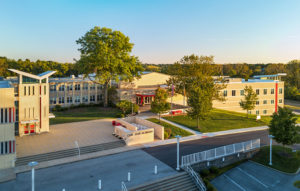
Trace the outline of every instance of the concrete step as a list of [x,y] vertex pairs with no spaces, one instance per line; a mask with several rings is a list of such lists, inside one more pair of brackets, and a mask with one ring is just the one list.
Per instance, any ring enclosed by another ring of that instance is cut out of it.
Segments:
[[133,191],[179,191],[177,190],[184,191],[192,191],[197,190],[196,184],[195,184],[190,176],[185,172],[184,172],[177,175],[165,178],[161,180],[156,181],[151,183],[130,189],[128,190]]
[[[75,156],[78,155],[78,149],[76,148],[71,148],[73,149],[69,149],[58,151],[29,156],[17,158],[16,162],[16,166],[20,166],[25,165],[32,161],[42,162],[69,157]],[[118,141],[107,143],[100,144],[81,147],[80,148],[80,153],[81,155],[106,150],[112,149],[125,146],[125,145],[124,141],[120,140],[121,141]]]

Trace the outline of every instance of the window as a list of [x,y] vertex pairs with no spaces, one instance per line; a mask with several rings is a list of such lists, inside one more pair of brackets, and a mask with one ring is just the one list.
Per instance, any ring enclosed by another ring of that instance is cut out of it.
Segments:
[[9,141],[6,141],[0,142],[0,153],[1,155],[6,154],[15,153],[15,141],[13,140]]
[[56,98],[50,98],[50,104],[56,104]]
[[267,89],[264,89],[264,95],[268,94],[267,93]]
[[260,94],[260,90],[258,89],[256,89],[256,95],[259,95]]
[[267,100],[265,100],[264,99],[263,104],[267,104]]
[[102,94],[98,95],[97,96],[97,101],[102,101]]
[[232,96],[236,96],[236,90],[232,90]]
[[64,102],[64,97],[59,97],[59,104],[65,103]]
[[83,96],[82,98],[82,102],[88,102],[88,96]]
[[274,94],[274,88],[271,89],[271,94]]
[[84,83],[83,86],[83,90],[88,90],[88,83]]
[[90,102],[94,102],[95,100],[95,95],[91,95],[90,98]]
[[4,119],[4,115],[2,107],[1,109],[1,123],[3,123]]
[[102,85],[98,84],[97,87],[98,90],[102,89]]
[[26,86],[24,86],[24,96],[26,96]]
[[80,89],[80,84],[75,84],[75,91],[79,91]]
[[263,110],[263,114],[267,114],[267,110]]
[[44,95],[46,95],[46,86],[44,86]]
[[279,88],[279,94],[282,94],[283,93],[283,89],[281,88]]
[[72,97],[70,96],[68,97],[67,98],[67,103],[72,103],[73,101],[72,102]]
[[259,110],[256,110],[256,115],[259,115]]
[[35,87],[33,85],[32,89],[33,93],[31,94],[35,95]]
[[73,85],[71,84],[67,86],[67,91],[72,91],[73,89]]
[[90,90],[95,90],[96,86],[96,84],[92,84],[91,86],[90,84]]
[[80,103],[80,96],[76,96],[75,99],[75,103]]
[[244,90],[240,90],[240,95],[243,96],[244,96]]
[[28,86],[28,94],[29,96],[31,92],[30,91],[30,86]]
[[59,87],[59,91],[65,91],[65,85],[60,85]]
[[56,91],[56,85],[50,85],[50,91],[52,92]]
[[5,114],[4,115],[5,119],[5,123],[8,123],[8,112],[6,107],[5,109]]
[[256,101],[256,105],[259,105],[259,101]]
[[226,97],[227,97],[227,90],[224,90],[223,92],[223,96]]
[[279,99],[279,103],[283,103],[283,100],[281,99]]
[[274,104],[274,100],[271,100],[271,104]]

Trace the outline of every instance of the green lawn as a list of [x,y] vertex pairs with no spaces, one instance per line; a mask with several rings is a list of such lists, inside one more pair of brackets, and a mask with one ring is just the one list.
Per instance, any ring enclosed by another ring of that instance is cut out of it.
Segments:
[[149,118],[151,119],[146,119],[150,121],[158,124],[164,126],[165,133],[166,132],[171,132],[169,137],[165,137],[165,139],[170,138],[168,139],[172,138],[175,138],[176,135],[181,135],[183,137],[188,136],[193,134],[189,132],[177,127],[163,121],[162,120],[159,124],[159,120],[155,118]]
[[197,128],[197,121],[196,119],[192,119],[186,115],[176,116],[171,117],[173,116],[163,117],[166,119],[171,121],[182,125],[197,131],[206,132],[213,132],[226,130],[243,128],[261,126],[267,125],[267,124],[264,120],[258,121],[255,120],[256,116],[254,115],[249,115],[248,119],[246,118],[246,114],[216,109],[213,109],[210,118],[206,120],[201,120],[200,123],[200,129]]
[[55,124],[66,123],[83,121],[99,119],[108,118],[115,118],[117,113],[118,113],[118,109],[114,108],[105,108],[97,106],[93,106],[95,107],[85,107],[75,108],[69,109],[65,111],[53,112],[55,116],[55,118],[50,119],[50,125]]
[[291,173],[295,173],[298,169],[300,166],[300,151],[294,152],[291,151],[293,150],[289,148],[285,148],[281,146],[276,145],[272,147],[272,166],[269,166],[269,158],[270,150],[269,146],[265,147],[262,147],[260,150],[251,160],[273,168],[284,172]]

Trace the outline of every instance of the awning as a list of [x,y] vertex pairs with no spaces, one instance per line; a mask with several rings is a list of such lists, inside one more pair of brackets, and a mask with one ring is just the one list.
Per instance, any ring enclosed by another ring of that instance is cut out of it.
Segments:
[[22,121],[19,123],[23,124],[34,123],[40,121],[36,119],[34,120]]

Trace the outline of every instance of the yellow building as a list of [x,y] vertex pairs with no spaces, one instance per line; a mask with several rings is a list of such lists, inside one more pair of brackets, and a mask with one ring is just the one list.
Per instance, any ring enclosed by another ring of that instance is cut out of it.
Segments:
[[33,134],[37,133],[48,132],[49,130],[49,87],[48,78],[56,71],[49,71],[36,75],[31,74],[17,70],[13,69],[8,69],[18,75],[18,79],[15,85],[15,96],[17,108],[16,109],[17,120],[18,122],[16,125],[17,134],[20,136]]
[[15,149],[16,151],[15,136],[15,108],[14,89],[12,85],[9,81],[0,81],[0,170],[14,167],[14,161],[16,156]]

